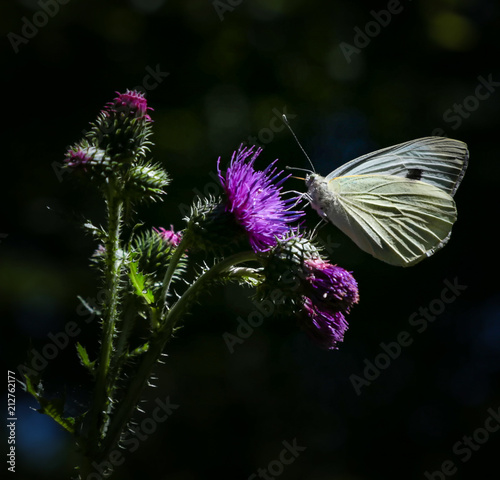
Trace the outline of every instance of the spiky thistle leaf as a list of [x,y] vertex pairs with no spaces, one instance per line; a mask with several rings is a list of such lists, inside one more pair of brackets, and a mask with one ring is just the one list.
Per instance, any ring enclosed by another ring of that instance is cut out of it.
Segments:
[[26,376],[23,386],[24,390],[32,395],[38,402],[41,408],[37,410],[40,413],[48,415],[69,432],[73,434],[75,433],[76,418],[71,417],[64,417],[63,414],[65,399],[63,398],[48,399],[43,396],[43,388],[41,382],[36,386],[28,376]]
[[95,365],[96,361],[95,360],[91,362],[85,347],[83,347],[78,341],[76,345],[77,350],[77,354],[79,358],[82,365],[88,369],[92,376],[96,375],[95,374]]

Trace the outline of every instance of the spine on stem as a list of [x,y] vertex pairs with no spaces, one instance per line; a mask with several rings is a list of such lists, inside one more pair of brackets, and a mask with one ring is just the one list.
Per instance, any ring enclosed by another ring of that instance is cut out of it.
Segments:
[[169,311],[162,325],[152,339],[148,350],[144,355],[122,401],[114,413],[109,426],[105,440],[99,454],[98,459],[105,458],[119,441],[122,431],[130,420],[151,375],[152,370],[159,359],[167,342],[170,339],[176,325],[193,303],[198,295],[202,293],[207,286],[219,277],[232,275],[230,273],[224,274],[235,265],[242,263],[256,260],[256,255],[252,252],[248,251],[233,255],[223,260],[201,275],[184,293]]
[[111,407],[114,383],[110,377],[109,372],[117,323],[121,273],[123,263],[120,247],[120,237],[123,209],[123,202],[118,198],[111,184],[107,197],[108,217],[108,232],[105,244],[105,287],[108,293],[107,302],[103,310],[102,332],[101,345],[97,370],[95,390],[89,417],[88,450],[91,455],[98,447],[104,434],[104,429],[107,422]]

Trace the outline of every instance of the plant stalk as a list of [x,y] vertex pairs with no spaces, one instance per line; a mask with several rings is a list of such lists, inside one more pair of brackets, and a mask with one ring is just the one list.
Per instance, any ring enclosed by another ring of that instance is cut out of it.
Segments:
[[121,433],[135,410],[145,387],[151,375],[153,367],[157,362],[176,325],[193,300],[203,287],[232,266],[241,263],[256,260],[255,253],[247,251],[233,255],[223,260],[201,275],[184,293],[168,312],[167,316],[161,327],[155,334],[150,343],[148,351],[144,355],[137,371],[133,376],[125,396],[114,413],[108,428],[106,438],[99,454],[98,462],[104,460],[119,441]]
[[162,285],[162,289],[160,295],[160,300],[163,304],[163,311],[165,312],[168,307],[167,304],[167,297],[170,284],[179,261],[187,248],[189,241],[189,233],[187,230],[181,241],[174,251],[163,280]]
[[101,346],[98,363],[93,401],[89,413],[89,427],[87,441],[87,451],[92,459],[97,452],[102,438],[102,430],[106,421],[112,399],[113,381],[108,376],[113,348],[113,342],[118,312],[118,307],[122,261],[119,254],[120,250],[120,236],[123,213],[123,201],[117,198],[114,185],[110,184],[107,197],[108,217],[108,233],[105,245],[105,287],[109,295],[104,309]]

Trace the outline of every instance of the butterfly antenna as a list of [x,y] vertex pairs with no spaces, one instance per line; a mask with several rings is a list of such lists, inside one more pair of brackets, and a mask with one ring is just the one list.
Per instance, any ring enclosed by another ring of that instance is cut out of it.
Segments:
[[282,117],[285,124],[288,128],[292,134],[296,141],[298,145],[302,151],[309,162],[314,172],[315,172],[315,169],[313,164],[311,160],[302,146],[293,130],[292,129],[285,114],[283,114]]
[[[296,170],[303,171],[309,173],[311,173],[312,172],[308,169],[307,169],[296,167],[285,166],[284,168],[287,170]],[[297,178],[299,177],[291,177],[293,178]],[[300,178],[299,179],[303,180],[304,179]]]

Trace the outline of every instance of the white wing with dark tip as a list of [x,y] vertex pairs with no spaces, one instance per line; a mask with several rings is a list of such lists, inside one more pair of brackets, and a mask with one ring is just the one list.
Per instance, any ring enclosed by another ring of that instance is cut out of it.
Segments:
[[356,175],[391,175],[421,181],[439,188],[453,196],[461,182],[467,167],[469,154],[466,144],[457,140],[440,137],[424,137],[369,153],[346,163],[328,175],[325,179],[328,181],[338,177]]
[[414,181],[394,175],[389,176],[377,175],[340,176],[328,182],[327,187],[333,198],[327,213],[329,220],[346,234],[362,249],[375,257],[392,265],[411,266],[430,256],[442,247],[449,239],[452,227],[457,217],[455,202],[451,196],[439,188],[420,181]]

